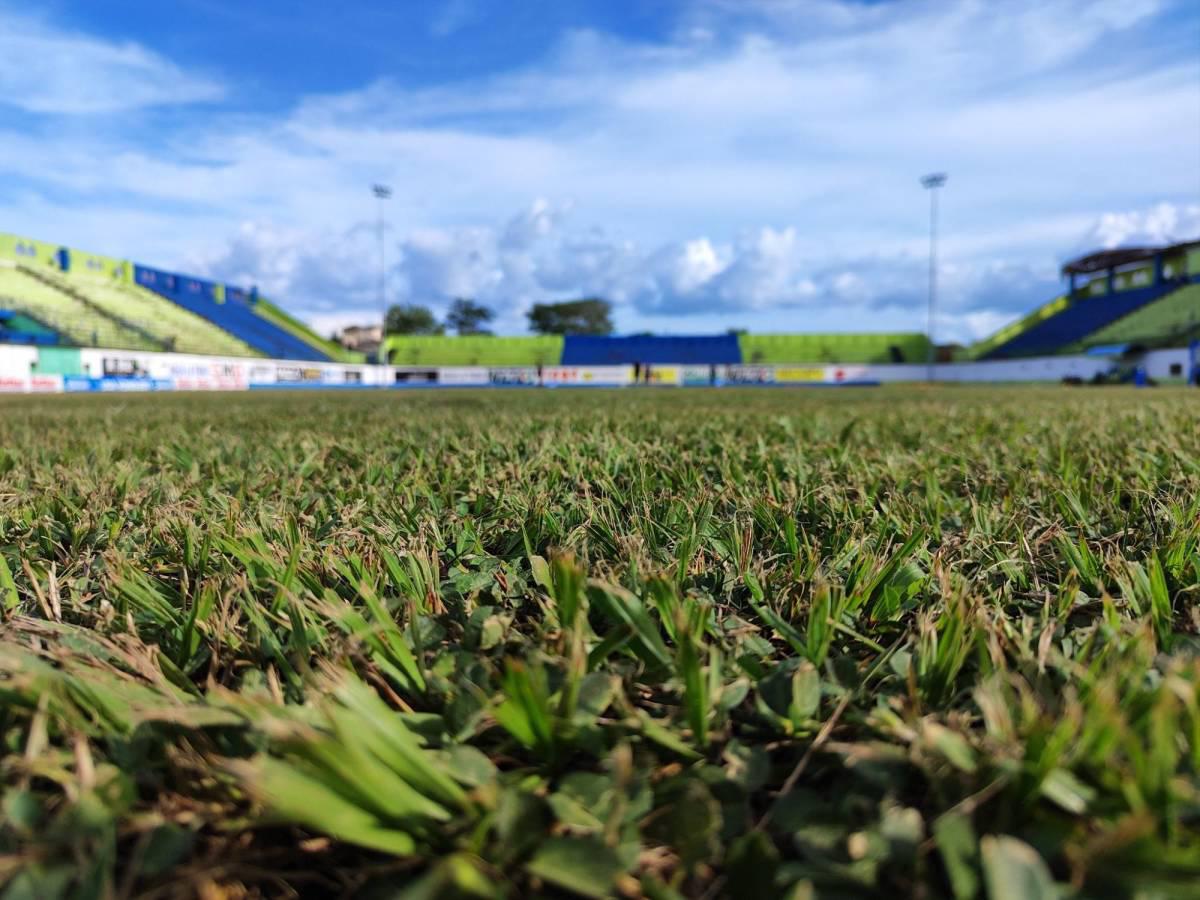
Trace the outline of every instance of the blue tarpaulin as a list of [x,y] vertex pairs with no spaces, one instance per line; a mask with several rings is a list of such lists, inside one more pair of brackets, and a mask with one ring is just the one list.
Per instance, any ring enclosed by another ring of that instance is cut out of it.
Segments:
[[565,336],[561,364],[567,366],[638,364],[692,364],[696,365],[739,364],[742,360],[737,335],[729,334],[713,336],[630,336],[624,337],[572,335]]
[[1086,355],[1091,356],[1119,357],[1124,355],[1135,345],[1128,343],[1101,345],[1090,348],[1086,351]]

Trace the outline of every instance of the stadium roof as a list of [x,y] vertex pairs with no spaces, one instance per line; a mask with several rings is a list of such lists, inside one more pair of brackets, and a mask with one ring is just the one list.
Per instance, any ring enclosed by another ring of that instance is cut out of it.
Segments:
[[1095,252],[1064,264],[1062,271],[1062,275],[1077,274],[1087,274],[1106,270],[1154,258],[1157,254],[1174,252],[1200,244],[1196,241],[1188,241],[1165,246],[1111,249]]

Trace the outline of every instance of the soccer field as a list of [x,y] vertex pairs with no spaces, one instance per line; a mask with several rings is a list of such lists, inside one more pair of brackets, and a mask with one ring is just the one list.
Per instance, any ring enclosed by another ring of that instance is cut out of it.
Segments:
[[370,889],[376,897],[926,897],[1195,896],[1200,862],[1200,391],[1015,387],[854,390],[445,391],[0,398],[0,790],[0,885],[6,897],[337,896]]

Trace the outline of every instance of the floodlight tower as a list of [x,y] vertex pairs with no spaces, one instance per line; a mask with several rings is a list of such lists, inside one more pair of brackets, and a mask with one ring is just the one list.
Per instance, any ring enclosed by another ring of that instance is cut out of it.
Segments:
[[935,359],[936,349],[934,341],[937,275],[937,220],[938,206],[937,202],[938,190],[945,185],[948,177],[946,173],[933,173],[920,178],[921,184],[930,192],[930,246],[927,332],[929,344],[927,355],[927,380],[933,382],[935,377]]
[[372,186],[373,195],[378,199],[378,236],[380,260],[379,300],[381,315],[381,339],[379,357],[382,364],[383,341],[386,336],[386,318],[387,312],[386,293],[385,202],[393,195],[390,187],[377,183]]

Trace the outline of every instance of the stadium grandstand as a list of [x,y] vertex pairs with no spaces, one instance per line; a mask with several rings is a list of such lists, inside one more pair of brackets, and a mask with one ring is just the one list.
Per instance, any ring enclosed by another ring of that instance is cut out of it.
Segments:
[[1194,241],[1166,246],[1107,250],[1089,254],[1064,265],[1061,273],[1068,279],[1068,291],[972,347],[969,355],[978,360],[994,360],[1071,353],[1091,347],[1134,341],[1150,346],[1166,346],[1196,337],[1194,322],[1200,297],[1194,286],[1200,281],[1200,242]]
[[[0,234],[0,343],[185,353],[221,357],[259,357],[306,362],[363,363],[365,355],[323,338],[256,291],[9,234]],[[1107,250],[1086,255],[1062,266],[1069,289],[965,351],[968,359],[988,361],[1083,353],[1098,347],[1135,346],[1150,349],[1186,345],[1200,336],[1200,241],[1165,246]],[[800,334],[729,334],[704,336],[527,336],[523,337],[390,335],[383,343],[381,361],[398,366],[543,367],[547,366],[781,364],[881,365],[925,362],[931,349],[927,336],[918,333]]]
[[0,234],[0,342],[151,351],[167,351],[227,357],[267,357],[317,362],[329,361],[357,363],[365,358],[324,339],[256,292],[10,234]]

